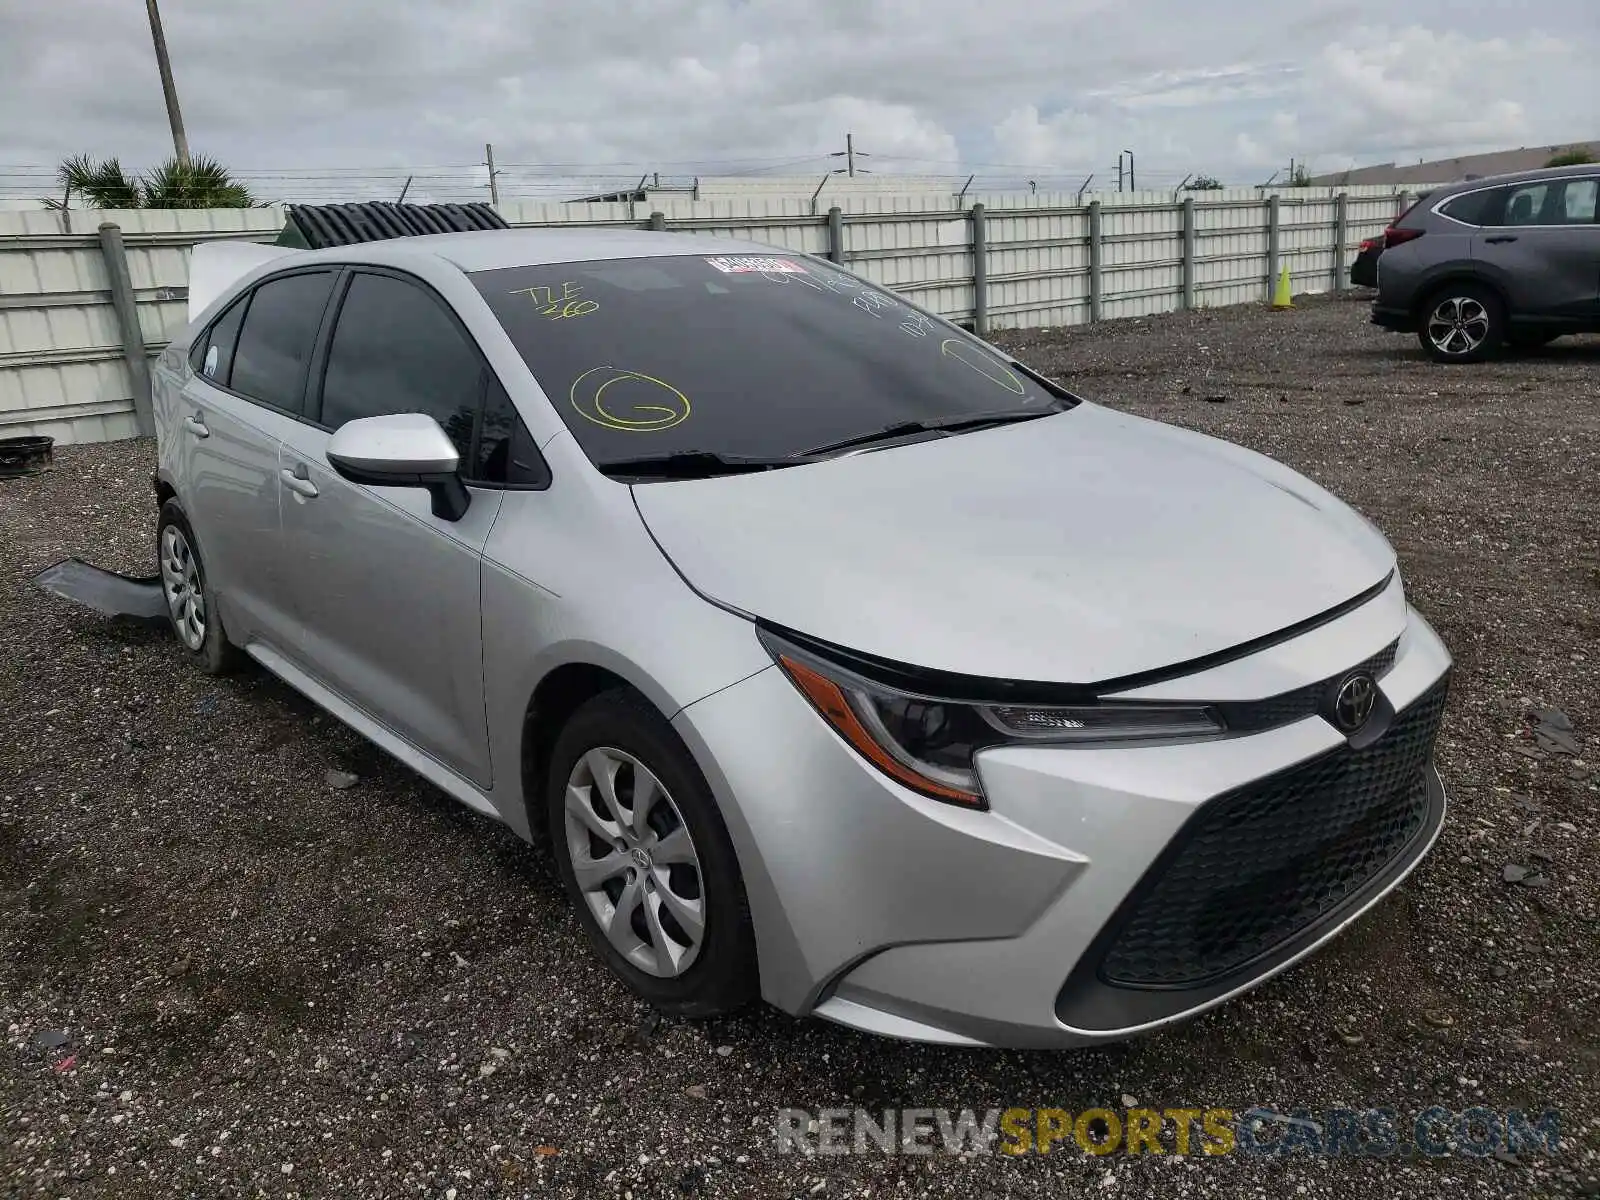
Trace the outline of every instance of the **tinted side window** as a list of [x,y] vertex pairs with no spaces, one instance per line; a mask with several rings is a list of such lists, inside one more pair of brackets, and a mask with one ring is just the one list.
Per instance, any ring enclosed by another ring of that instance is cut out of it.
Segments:
[[1472,192],[1453,198],[1442,205],[1440,211],[1454,220],[1476,226],[1482,226],[1494,223],[1497,219],[1505,196],[1505,189],[1491,189],[1486,191]]
[[472,465],[463,469],[464,476],[472,482],[535,488],[548,486],[551,475],[531,436],[498,380],[490,379],[478,445]]
[[331,271],[293,275],[265,282],[255,290],[234,352],[229,387],[273,407],[296,413],[301,411],[306,369],[335,276]]
[[470,461],[473,428],[482,393],[485,370],[475,347],[469,344],[438,302],[421,288],[390,276],[358,274],[353,277],[339,313],[330,348],[323,385],[320,423],[333,430],[356,418],[405,413],[423,413],[433,416],[456,444],[464,462]]
[[248,293],[228,307],[197,340],[191,351],[191,364],[198,374],[223,386],[229,386],[236,342],[249,299]]
[[1566,181],[1562,206],[1556,217],[1563,223],[1580,224],[1594,223],[1597,219],[1597,198],[1600,194],[1600,178],[1585,178]]
[[1544,224],[1544,210],[1552,185],[1542,183],[1511,187],[1508,191],[1503,224],[1509,226]]

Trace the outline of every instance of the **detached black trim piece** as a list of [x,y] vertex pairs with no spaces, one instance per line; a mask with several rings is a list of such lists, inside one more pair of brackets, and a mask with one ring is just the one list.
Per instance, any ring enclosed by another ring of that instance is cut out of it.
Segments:
[[1242,658],[1290,640],[1335,620],[1375,599],[1391,585],[1395,572],[1391,569],[1379,583],[1342,603],[1284,629],[1212,654],[1158,669],[1098,682],[1080,683],[997,679],[918,667],[839,646],[758,618],[757,626],[860,675],[895,690],[960,703],[1064,705],[1093,703],[1109,695],[1185,676]]
[[287,223],[276,244],[305,249],[318,249],[430,234],[507,229],[511,228],[495,209],[484,203],[427,205],[382,202],[323,205],[290,205],[287,210]]

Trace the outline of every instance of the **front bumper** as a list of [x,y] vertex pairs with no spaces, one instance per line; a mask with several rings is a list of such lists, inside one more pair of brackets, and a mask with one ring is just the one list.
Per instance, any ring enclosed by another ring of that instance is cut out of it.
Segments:
[[[1349,744],[1320,716],[1216,741],[1118,748],[1009,747],[980,754],[979,767],[991,811],[971,812],[916,796],[878,774],[832,733],[776,668],[691,706],[674,720],[717,792],[740,858],[758,939],[764,996],[780,1008],[894,1036],[958,1044],[1057,1047],[1119,1039],[1192,1017],[1275,974],[1316,949],[1389,892],[1427,852],[1443,822],[1444,796],[1430,761],[1432,730],[1420,750],[1427,799],[1403,840],[1387,842],[1381,862],[1363,861],[1362,875],[1295,929],[1262,934],[1270,944],[1219,973],[1146,987],[1107,982],[1106,951],[1196,822],[1231,796],[1329,760]],[[1298,638],[1195,676],[1142,689],[1140,697],[1249,701],[1333,677],[1397,641],[1394,662],[1378,686],[1400,720],[1447,675],[1450,657],[1426,621],[1405,604],[1398,582],[1373,602]],[[1178,922],[1188,928],[1208,901]]]

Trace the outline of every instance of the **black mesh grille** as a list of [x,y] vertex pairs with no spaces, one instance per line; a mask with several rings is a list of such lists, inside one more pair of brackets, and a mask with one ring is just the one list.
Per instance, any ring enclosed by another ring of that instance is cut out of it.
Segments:
[[1446,698],[1447,681],[1442,681],[1397,717],[1382,738],[1360,750],[1345,746],[1294,769],[1211,800],[1197,813],[1142,891],[1101,962],[1100,975],[1109,984],[1139,988],[1193,988],[1236,970],[1268,952],[1344,902],[1402,852],[1423,826],[1428,806],[1425,776]]
[[1355,672],[1364,672],[1376,679],[1382,678],[1395,663],[1398,641],[1335,678],[1304,686],[1261,701],[1221,703],[1215,706],[1222,714],[1229,729],[1238,732],[1251,732],[1273,728],[1317,714],[1331,685]]

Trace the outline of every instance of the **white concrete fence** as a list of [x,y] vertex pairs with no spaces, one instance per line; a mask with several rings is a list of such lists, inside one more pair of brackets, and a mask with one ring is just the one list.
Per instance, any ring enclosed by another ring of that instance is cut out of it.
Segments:
[[[1295,294],[1342,289],[1357,244],[1381,230],[1412,197],[1385,186],[1173,193],[838,197],[825,212],[806,199],[666,200],[632,204],[506,203],[499,209],[513,226],[630,225],[748,239],[838,261],[928,309],[984,332],[1002,328],[1062,326],[1176,310],[1266,301],[1282,267],[1288,267]],[[212,239],[274,240],[285,221],[281,208],[245,210],[39,211],[0,212],[0,437],[45,433],[63,444],[137,437],[147,400],[148,361],[185,325],[189,248]]]

